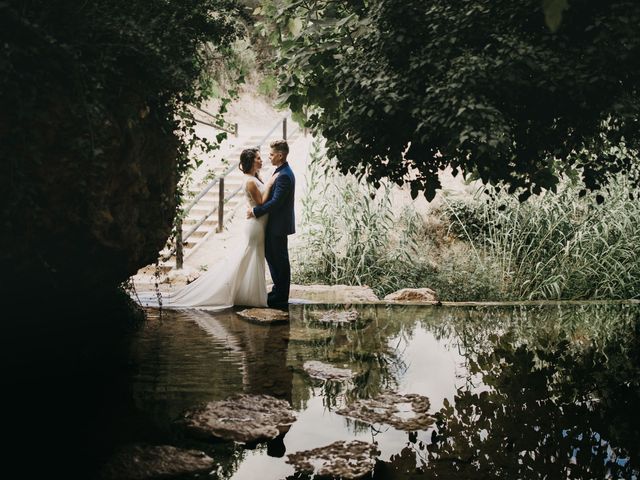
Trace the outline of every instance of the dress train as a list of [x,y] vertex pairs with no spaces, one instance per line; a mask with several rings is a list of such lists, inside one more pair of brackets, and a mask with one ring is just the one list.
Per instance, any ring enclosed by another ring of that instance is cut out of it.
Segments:
[[[265,273],[265,257],[264,248],[265,230],[268,214],[258,218],[253,218],[246,220],[243,233],[243,239],[233,251],[204,274],[177,292],[170,294],[161,294],[159,299],[157,292],[143,292],[137,295],[137,299],[142,306],[169,308],[194,308],[210,310],[221,310],[237,305],[259,307],[267,307],[267,297]],[[246,189],[247,182],[254,181],[262,193],[264,186],[253,177],[248,177],[243,187],[248,205],[254,207],[255,203]]]

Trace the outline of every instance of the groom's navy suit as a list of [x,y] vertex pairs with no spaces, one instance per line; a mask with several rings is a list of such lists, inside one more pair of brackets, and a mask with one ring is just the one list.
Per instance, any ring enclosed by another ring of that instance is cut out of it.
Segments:
[[272,188],[270,195],[265,203],[253,208],[253,212],[256,217],[269,213],[265,236],[265,255],[273,282],[273,289],[268,295],[268,306],[283,307],[287,305],[289,297],[291,272],[288,251],[288,235],[295,233],[294,201],[295,193],[295,177],[288,163],[286,162],[275,170],[274,174],[279,173]]

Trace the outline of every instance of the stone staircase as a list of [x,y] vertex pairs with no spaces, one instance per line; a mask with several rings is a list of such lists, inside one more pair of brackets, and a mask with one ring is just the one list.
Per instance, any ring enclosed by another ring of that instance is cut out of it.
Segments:
[[[248,136],[244,138],[234,139],[223,146],[204,162],[198,170],[192,174],[193,180],[187,191],[183,205],[189,205],[193,200],[213,179],[221,176],[231,167],[231,171],[224,178],[224,193],[225,203],[223,211],[223,228],[232,220],[244,204],[244,197],[240,189],[244,181],[243,173],[237,167],[239,160],[240,154],[245,148],[256,147],[262,142],[260,146],[263,162],[263,177],[271,175],[272,167],[268,159],[268,145],[270,141],[281,138],[282,131],[277,129],[273,134],[265,138],[265,134]],[[198,200],[189,211],[183,221],[182,231],[184,238],[198,223],[203,222],[183,242],[183,258],[185,262],[211,235],[215,235],[219,231],[218,226],[219,183],[217,183]],[[174,244],[167,244],[159,254],[159,274],[167,274],[176,267],[175,248]],[[296,126],[292,125],[292,130],[287,139],[290,145],[302,136],[302,130]]]

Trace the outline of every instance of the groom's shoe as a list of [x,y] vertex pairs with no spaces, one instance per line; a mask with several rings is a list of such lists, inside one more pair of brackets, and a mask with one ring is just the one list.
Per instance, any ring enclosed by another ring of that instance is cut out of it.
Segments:
[[288,301],[284,302],[270,299],[268,299],[268,303],[267,301],[269,307],[272,308],[288,311],[289,306]]

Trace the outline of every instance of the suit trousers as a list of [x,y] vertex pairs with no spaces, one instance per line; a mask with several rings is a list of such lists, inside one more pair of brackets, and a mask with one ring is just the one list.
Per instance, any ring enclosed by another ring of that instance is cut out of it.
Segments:
[[288,235],[274,235],[267,233],[265,237],[265,255],[273,283],[272,291],[268,295],[268,305],[286,304],[288,302],[290,289],[291,273],[288,249]]

